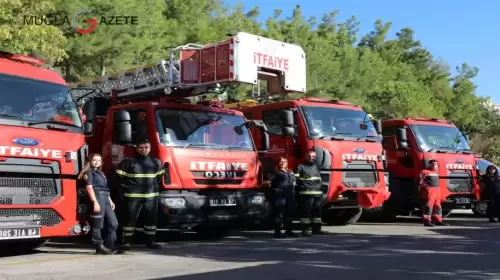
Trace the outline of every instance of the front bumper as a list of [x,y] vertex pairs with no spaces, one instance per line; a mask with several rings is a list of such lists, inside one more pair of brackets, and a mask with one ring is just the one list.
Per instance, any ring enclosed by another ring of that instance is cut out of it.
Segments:
[[[222,225],[232,227],[237,227],[257,223],[266,216],[267,210],[264,193],[260,190],[213,190],[187,191],[179,193],[167,192],[160,193],[158,229],[180,229],[193,227],[203,225]],[[214,199],[222,199],[227,199],[231,198],[235,205],[211,206],[210,201]]]
[[448,196],[445,201],[442,202],[442,205],[443,209],[447,210],[458,209],[470,209],[474,208],[476,204],[481,203],[481,201],[476,199],[476,197],[472,194],[454,194]]

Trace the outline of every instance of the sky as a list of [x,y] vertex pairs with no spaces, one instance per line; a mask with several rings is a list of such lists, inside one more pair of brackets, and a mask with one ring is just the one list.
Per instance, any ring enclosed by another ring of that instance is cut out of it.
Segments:
[[228,0],[229,3],[243,3],[248,10],[256,5],[260,7],[262,21],[273,14],[274,9],[278,8],[283,10],[283,16],[289,16],[297,4],[301,6],[305,17],[315,16],[320,19],[323,14],[336,9],[340,10],[338,22],[344,21],[353,15],[360,21],[360,34],[365,34],[373,30],[376,19],[392,22],[391,36],[395,34],[398,30],[404,27],[409,27],[414,30],[416,39],[420,41],[437,58],[441,58],[449,65],[454,74],[455,67],[465,62],[479,68],[479,75],[473,80],[478,86],[476,92],[478,96],[491,97],[494,103],[500,104],[500,87],[496,85],[500,78],[500,0],[433,0],[416,0],[412,1],[398,0],[329,0],[242,0],[238,1]]

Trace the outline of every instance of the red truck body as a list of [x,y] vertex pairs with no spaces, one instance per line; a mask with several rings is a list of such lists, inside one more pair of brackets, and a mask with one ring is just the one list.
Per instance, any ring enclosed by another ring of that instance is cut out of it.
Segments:
[[[270,132],[270,149],[259,157],[263,165],[265,177],[275,171],[276,162],[279,157],[284,157],[288,159],[290,168],[294,168],[304,160],[304,155],[307,150],[314,150],[317,155],[317,162],[321,168],[323,184],[323,191],[327,202],[325,208],[323,219],[327,224],[347,224],[356,222],[361,215],[363,207],[371,208],[380,206],[390,195],[386,187],[384,173],[383,156],[381,140],[374,126],[364,111],[359,107],[347,102],[326,100],[315,98],[303,98],[303,99],[284,101],[258,105],[239,109],[250,119],[261,119],[266,125]],[[295,126],[295,137],[285,137],[282,132],[283,126]],[[284,111],[290,111],[293,115],[293,124],[285,124]],[[260,143],[262,132],[255,130],[252,134],[256,143]]]
[[[192,228],[201,232],[226,228],[248,222],[258,222],[266,212],[264,197],[261,187],[262,181],[262,170],[254,144],[247,128],[243,125],[243,132],[240,136],[232,129],[245,123],[244,115],[237,111],[208,106],[176,103],[171,101],[143,102],[110,106],[106,116],[96,116],[93,136],[88,139],[91,152],[102,153],[104,169],[109,178],[113,178],[116,166],[126,157],[135,156],[135,148],[131,145],[118,144],[114,138],[115,133],[115,114],[124,110],[130,113],[134,136],[148,138],[151,143],[151,154],[162,162],[167,171],[161,184],[159,230]],[[245,143],[244,147],[237,143]]]
[[85,234],[90,228],[84,223],[85,205],[79,205],[82,192],[77,189],[77,175],[83,166],[87,151],[87,147],[84,141],[84,132],[78,109],[70,94],[69,89],[62,77],[54,71],[40,67],[43,62],[30,57],[1,53],[0,58],[0,85],[4,90],[0,98],[0,126],[2,130],[0,141],[0,242],[9,246],[15,241],[20,246],[35,247],[48,238]]
[[440,178],[442,200],[445,216],[453,209],[470,209],[479,199],[478,171],[474,155],[469,147],[467,137],[463,135],[455,125],[445,120],[417,117],[410,117],[405,119],[383,120],[383,144],[386,151],[389,176],[389,188],[392,194],[390,199],[384,206],[384,217],[388,219],[394,218],[396,214],[405,214],[420,208],[422,204],[422,198],[417,189],[417,177],[422,170],[427,167],[429,160],[434,159],[438,161],[438,170]]

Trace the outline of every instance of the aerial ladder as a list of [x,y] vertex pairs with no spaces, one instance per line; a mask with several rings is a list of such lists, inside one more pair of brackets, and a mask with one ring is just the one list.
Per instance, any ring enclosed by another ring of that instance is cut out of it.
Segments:
[[205,45],[191,44],[182,45],[171,50],[170,58],[153,64],[133,68],[100,77],[93,80],[79,82],[70,85],[77,100],[88,97],[91,93],[114,99],[126,99],[140,97],[151,97],[151,94],[156,94],[172,100],[177,100],[212,93],[222,92],[228,86],[241,83],[256,85],[259,80],[266,80],[268,91],[275,94],[304,93],[306,89],[306,64],[304,50],[299,46],[282,42],[243,32],[239,32],[227,39],[217,43]]

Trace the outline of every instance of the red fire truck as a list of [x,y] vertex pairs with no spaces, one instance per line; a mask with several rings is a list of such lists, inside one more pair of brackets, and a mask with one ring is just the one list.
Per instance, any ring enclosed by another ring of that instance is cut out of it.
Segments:
[[[287,157],[291,168],[302,162],[306,151],[312,149],[317,153],[317,162],[321,168],[324,194],[326,201],[323,217],[324,222],[330,225],[343,225],[355,223],[360,217],[362,213],[362,208],[371,208],[380,206],[390,195],[386,187],[384,173],[384,158],[380,135],[380,122],[370,120],[368,115],[359,107],[344,101],[305,97],[300,99],[259,104],[248,101],[226,106],[237,108],[249,119],[261,119],[268,128],[270,137],[270,149],[266,152],[261,154],[260,159],[263,165],[265,175],[272,174],[275,170],[275,162],[280,157]],[[264,135],[260,131],[254,130],[252,134],[257,144]]]
[[397,214],[407,214],[419,209],[423,202],[417,188],[417,177],[421,170],[427,167],[429,160],[433,159],[438,160],[444,216],[449,215],[452,209],[469,209],[478,202],[479,198],[478,170],[475,158],[468,144],[468,137],[461,132],[454,124],[442,119],[418,117],[410,117],[403,119],[383,120],[383,145],[387,155],[387,159],[389,175],[389,188],[392,194],[390,198],[378,211],[379,218],[388,221],[393,220]]
[[[85,234],[90,228],[84,223],[85,205],[78,203],[84,195],[84,190],[77,190],[77,175],[84,163],[87,152],[87,146],[84,141],[84,130],[78,109],[63,78],[54,71],[43,67],[43,61],[31,57],[0,52],[0,85],[4,90],[0,98],[0,123],[2,134],[0,141],[0,247],[14,249],[27,250],[40,246],[49,238]],[[86,130],[91,131],[90,125],[86,125]]]
[[[266,213],[265,201],[261,186],[263,178],[262,168],[257,156],[257,149],[250,135],[249,127],[256,127],[265,131],[265,126],[259,121],[247,121],[241,112],[225,109],[221,105],[205,100],[194,104],[192,98],[242,83],[256,84],[259,79],[268,79],[268,86],[282,93],[305,91],[305,80],[296,78],[305,74],[305,52],[298,46],[246,33],[240,32],[229,39],[219,43],[204,46],[191,44],[174,49],[170,59],[157,64],[136,68],[75,85],[73,87],[83,89],[79,95],[83,98],[85,89],[92,88],[100,92],[99,96],[91,97],[87,102],[94,103],[97,109],[95,115],[87,113],[87,121],[94,124],[94,134],[88,141],[91,151],[102,153],[106,173],[111,174],[118,163],[125,158],[134,154],[134,142],[138,137],[148,138],[152,145],[152,155],[160,159],[166,171],[160,190],[160,214],[159,229],[176,229],[191,228],[202,234],[224,234],[230,226],[242,222],[257,221]],[[259,145],[261,151],[267,151],[270,137],[264,132]]]

